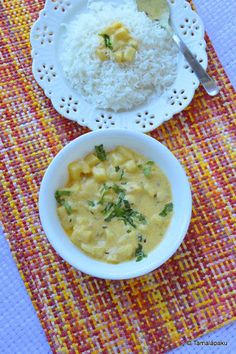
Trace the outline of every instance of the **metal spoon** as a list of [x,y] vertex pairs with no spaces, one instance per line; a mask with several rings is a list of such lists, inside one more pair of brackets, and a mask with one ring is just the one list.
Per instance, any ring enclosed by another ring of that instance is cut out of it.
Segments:
[[182,53],[206,91],[209,95],[214,96],[219,93],[219,88],[214,80],[210,77],[197,60],[182,40],[177,33],[175,33],[170,21],[170,9],[167,0],[136,0],[139,12],[145,12],[147,16],[154,20],[158,20],[161,26],[165,28],[170,34]]

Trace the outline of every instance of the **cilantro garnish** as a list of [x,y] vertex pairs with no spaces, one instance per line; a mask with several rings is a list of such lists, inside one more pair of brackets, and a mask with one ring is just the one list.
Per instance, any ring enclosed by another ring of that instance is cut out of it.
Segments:
[[167,204],[166,204],[161,212],[162,213],[159,213],[160,216],[165,217],[167,216],[167,214],[173,211],[173,203],[169,203]]
[[90,207],[95,207],[95,205],[96,205],[94,201],[92,201],[88,200],[87,202]]
[[112,50],[113,50],[113,47],[110,36],[106,34],[99,34],[99,36],[103,37],[105,46],[106,47]]
[[154,164],[154,162],[152,161],[148,161],[143,165],[139,165],[139,167],[141,167],[143,171],[145,177],[149,177],[150,176],[152,171],[152,167]]
[[[130,204],[128,200],[126,199],[125,198],[125,190],[119,186],[115,184],[114,185],[109,187],[109,189],[112,189],[117,195],[117,200],[114,202],[108,202],[105,207],[103,211],[103,213],[105,216],[104,221],[109,222],[114,218],[118,218],[118,219],[123,221],[125,225],[130,225],[134,228],[136,228],[136,223],[139,222],[144,224],[147,223],[145,216],[137,211],[137,210],[132,209]],[[104,199],[104,195],[103,193],[103,197]]]
[[142,259],[148,256],[144,253],[142,244],[139,243],[138,246],[135,251],[136,262],[138,262],[142,260],[144,260]]
[[120,179],[121,181],[124,175],[124,169],[121,169],[120,166],[115,166],[115,171],[117,172],[121,171]]
[[71,215],[72,213],[72,209],[70,205],[68,203],[63,197],[69,196],[71,195],[71,191],[56,191],[55,194],[55,198],[57,202],[60,206],[64,206],[68,215]]
[[95,146],[95,150],[96,156],[97,156],[99,160],[104,161],[107,159],[105,150],[104,149],[103,144],[102,144],[98,146]]
[[113,190],[116,194],[121,193],[125,193],[125,190],[118,185],[116,184],[110,185],[110,186],[106,184],[103,184],[101,191],[101,198],[99,202],[99,204],[103,204],[105,196],[109,190]]
[[119,172],[120,168],[119,166],[115,166],[115,171],[118,172]]
[[69,205],[67,201],[64,201],[64,206],[68,215],[71,215],[72,213],[72,209],[70,205]]
[[106,194],[111,188],[111,187],[106,184],[103,184],[102,188],[101,189],[101,198],[99,202],[99,204],[103,204],[104,200],[104,198]]
[[137,216],[139,221],[141,222],[139,223],[146,225],[147,223],[147,221],[145,217],[143,216],[145,215],[140,214]]
[[112,187],[111,185],[111,190],[112,188],[114,192],[118,194],[119,193],[125,193],[125,189],[121,188],[119,185],[115,184],[114,183]]
[[138,236],[138,241],[141,242],[143,241],[143,237],[140,233]]

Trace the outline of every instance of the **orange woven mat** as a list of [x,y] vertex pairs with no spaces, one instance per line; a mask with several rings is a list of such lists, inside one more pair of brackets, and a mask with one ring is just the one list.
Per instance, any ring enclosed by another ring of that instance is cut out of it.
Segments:
[[15,260],[53,351],[59,353],[162,353],[235,319],[235,250],[233,246],[233,208],[235,201],[233,188],[234,178],[232,146],[235,132],[235,94],[230,84],[211,44],[208,39],[209,73],[215,77],[220,85],[221,91],[217,97],[208,97],[202,89],[198,90],[191,105],[183,112],[153,132],[152,136],[168,146],[184,166],[190,178],[193,194],[193,213],[191,225],[185,240],[174,256],[160,268],[150,274],[137,279],[125,281],[104,281],[87,276],[72,268],[57,255],[49,244],[40,224],[37,205],[39,186],[46,168],[52,159],[63,146],[88,130],[59,116],[32,77],[29,37],[30,28],[44,4],[42,0],[35,1],[23,0],[9,0],[0,3],[1,39],[0,47],[1,109],[1,138],[2,142],[1,157],[3,175],[1,193],[1,219]]

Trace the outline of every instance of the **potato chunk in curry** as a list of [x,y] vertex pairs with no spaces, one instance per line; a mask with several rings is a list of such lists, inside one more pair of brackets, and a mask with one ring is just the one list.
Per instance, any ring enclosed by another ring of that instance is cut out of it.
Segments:
[[129,63],[134,61],[138,48],[138,42],[134,39],[132,37],[129,31],[122,23],[118,22],[114,22],[113,24],[103,30],[99,35],[101,37],[99,46],[96,51],[96,55],[101,61],[112,60],[118,63]]

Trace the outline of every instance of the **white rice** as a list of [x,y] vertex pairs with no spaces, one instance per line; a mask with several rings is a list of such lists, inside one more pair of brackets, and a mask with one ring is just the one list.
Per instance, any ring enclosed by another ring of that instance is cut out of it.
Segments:
[[[60,57],[63,70],[70,84],[92,104],[99,108],[117,111],[131,109],[145,102],[150,95],[154,93],[159,95],[173,83],[176,77],[177,63],[177,50],[168,33],[163,29],[151,20],[143,13],[137,11],[136,5],[133,0],[126,0],[123,4],[117,5],[113,5],[108,2],[101,2],[89,1],[88,7],[89,11],[76,17],[72,22],[67,25],[62,44],[62,51]],[[111,61],[101,61],[96,57],[95,52],[99,44],[100,37],[98,35],[105,28],[115,21],[122,22],[129,30],[133,38],[139,41],[139,48],[134,62],[130,64],[121,64]]]

